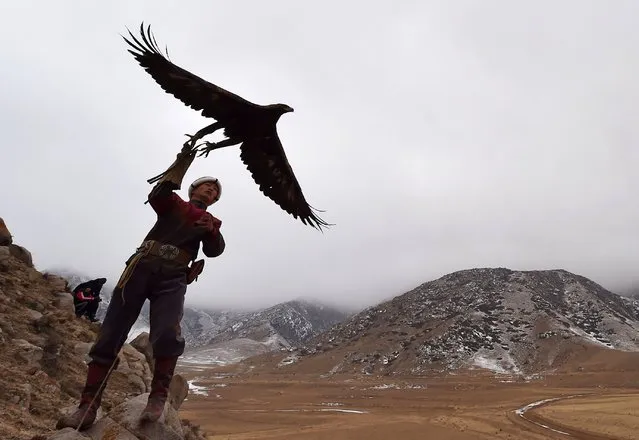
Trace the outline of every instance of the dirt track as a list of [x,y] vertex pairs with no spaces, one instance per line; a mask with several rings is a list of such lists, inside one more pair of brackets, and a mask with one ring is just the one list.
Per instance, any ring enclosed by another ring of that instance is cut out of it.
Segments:
[[[338,440],[347,439],[386,440],[390,438],[415,439],[429,438],[447,440],[492,439],[534,440],[541,439],[579,439],[588,440],[633,439],[639,429],[639,409],[620,411],[624,406],[637,408],[639,394],[632,394],[635,390],[592,388],[575,385],[582,380],[570,378],[573,383],[557,386],[551,381],[526,383],[520,382],[502,382],[497,378],[457,377],[427,380],[388,378],[367,380],[302,378],[298,376],[243,380],[221,378],[199,379],[194,384],[209,388],[207,396],[190,394],[181,411],[183,416],[201,425],[211,439],[323,439]],[[515,412],[531,403],[553,398],[561,399],[530,408],[521,415]],[[190,377],[202,377],[202,372]]]
[[533,421],[551,426],[556,429],[569,433],[575,437],[591,440],[624,439],[637,439],[639,430],[639,394],[620,394],[613,393],[601,395],[592,395],[557,401],[533,410],[530,415]]

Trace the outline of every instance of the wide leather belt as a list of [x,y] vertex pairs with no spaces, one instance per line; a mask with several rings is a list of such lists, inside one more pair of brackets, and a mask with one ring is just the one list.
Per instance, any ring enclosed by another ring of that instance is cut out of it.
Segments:
[[137,250],[138,253],[156,256],[183,265],[188,265],[192,258],[190,254],[176,246],[168,244],[161,243],[154,240],[145,240]]
[[192,259],[191,255],[176,246],[168,244],[164,244],[153,240],[145,240],[142,244],[136,251],[135,255],[131,258],[121,276],[116,287],[122,289],[122,298],[124,303],[124,287],[130,278],[139,261],[144,257],[148,255],[156,256],[176,263],[188,267],[189,263]]

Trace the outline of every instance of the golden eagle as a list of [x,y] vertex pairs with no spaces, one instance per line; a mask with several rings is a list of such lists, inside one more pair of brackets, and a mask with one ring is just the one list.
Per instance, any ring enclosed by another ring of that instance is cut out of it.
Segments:
[[[240,157],[263,193],[295,218],[299,217],[302,222],[320,230],[330,225],[316,215],[317,210],[309,205],[305,199],[300,186],[288,161],[276,129],[276,123],[283,114],[294,111],[286,104],[257,105],[244,99],[193,74],[172,63],[166,49],[166,58],[159,49],[148,25],[145,33],[143,22],[139,28],[143,44],[127,29],[134,43],[122,37],[135,51],[127,49],[160,86],[166,92],[172,95],[194,110],[201,111],[201,115],[217,121],[201,129],[186,142],[182,151],[193,152],[201,146],[206,145],[200,152],[200,156],[216,149],[240,144]],[[225,139],[217,143],[205,142],[197,146],[194,144],[201,138],[220,129],[224,129]],[[149,183],[157,182],[168,171],[148,180]]]

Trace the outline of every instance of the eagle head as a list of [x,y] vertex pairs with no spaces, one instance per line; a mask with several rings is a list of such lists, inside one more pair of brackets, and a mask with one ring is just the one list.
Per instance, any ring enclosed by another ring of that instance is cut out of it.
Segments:
[[279,112],[277,113],[284,114],[290,112],[294,112],[294,109],[288,105],[279,103],[280,104],[275,104],[274,103],[273,108]]

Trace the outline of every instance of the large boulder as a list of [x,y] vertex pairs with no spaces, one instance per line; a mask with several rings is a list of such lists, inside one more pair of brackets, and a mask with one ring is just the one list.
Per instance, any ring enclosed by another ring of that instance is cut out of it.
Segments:
[[48,281],[51,286],[53,290],[60,291],[70,291],[69,286],[68,280],[60,276],[53,274],[47,273],[43,273],[43,278]]
[[40,436],[33,437],[31,440],[91,440],[91,437],[79,432],[72,428],[65,428],[54,433],[48,437]]
[[43,357],[43,349],[23,339],[14,339],[12,342],[12,346],[14,347],[15,355],[23,364],[27,368],[33,366],[38,366]]
[[9,261],[11,255],[8,247],[6,246],[0,246],[0,271],[4,271],[9,269],[10,266]]
[[149,393],[144,393],[126,401],[112,410],[107,416],[116,422],[122,427],[139,438],[147,438],[157,440],[184,440],[184,435],[181,423],[176,410],[166,402],[163,414],[157,422],[151,423],[139,423],[140,416],[147,403]]
[[136,393],[144,393],[150,391],[152,375],[150,368],[146,360],[145,356],[129,344],[125,344],[122,349],[119,355],[119,364],[117,370],[113,372],[113,376],[114,380],[120,380],[129,384],[127,388]]
[[155,369],[154,368],[153,350],[150,341],[148,332],[142,332],[131,341],[130,344],[132,346],[136,349],[143,354],[146,359],[151,370]]
[[176,410],[178,410],[188,395],[189,385],[187,381],[184,377],[179,374],[174,374],[171,382],[169,388],[168,403]]
[[54,295],[53,305],[57,308],[66,312],[71,315],[75,315],[75,307],[72,295],[67,292],[61,291],[63,292],[56,292]]
[[[186,421],[179,420],[178,409],[188,392],[188,383],[177,374],[173,383],[162,415],[157,422],[147,423],[140,423],[140,416],[147,403],[149,394],[145,393],[128,399],[105,414],[100,409],[95,423],[88,429],[82,432],[76,432],[71,428],[67,428],[46,436],[36,436],[31,440],[149,440],[204,440],[205,436],[200,432],[198,427]],[[71,412],[74,408],[68,408],[67,412]]]
[[[47,437],[43,436],[37,440],[154,440],[205,440],[204,434],[199,432],[199,428],[179,418],[178,411],[188,394],[189,386],[185,378],[178,374],[174,375],[169,388],[169,392],[162,416],[155,423],[140,423],[139,418],[148,401],[151,375],[148,359],[153,359],[152,350],[147,333],[143,333],[130,344],[125,344],[120,352],[118,366],[112,373],[109,383],[122,382],[131,392],[140,394],[126,398],[124,402],[105,411],[100,407],[96,421],[87,431],[77,432],[69,428],[55,432]],[[86,352],[90,347],[90,343],[75,343],[74,351],[77,355],[86,356]],[[13,341],[28,351],[26,341]],[[72,412],[76,407],[65,408],[64,413]]]
[[12,236],[7,227],[3,219],[0,216],[0,246],[7,246],[12,244],[13,243]]
[[84,433],[90,437],[88,438],[99,440],[105,439],[114,440],[139,440],[136,436],[124,427],[119,424],[110,417],[107,416],[99,420],[87,430]]
[[[180,374],[174,374],[170,385],[169,402],[172,407],[177,410],[188,395],[189,387],[188,383]],[[130,345],[136,349],[146,360],[150,368],[150,377],[151,379],[154,366],[153,349],[147,332],[142,332],[130,342]],[[150,380],[149,382],[149,390],[150,388]]]
[[[95,423],[85,431],[78,433],[69,428],[58,431],[47,437],[42,436],[42,440],[77,440],[81,439],[102,440],[106,439],[113,440],[173,440],[204,439],[203,435],[199,433],[197,428],[180,420],[177,410],[188,392],[188,383],[180,375],[171,389],[162,415],[157,422],[149,423],[140,423],[140,416],[147,403],[149,392],[128,399],[105,414],[100,409]],[[71,412],[75,408],[68,408],[66,412]]]
[[17,259],[21,261],[29,267],[33,267],[32,255],[27,249],[19,245],[11,244],[9,247],[10,254]]

